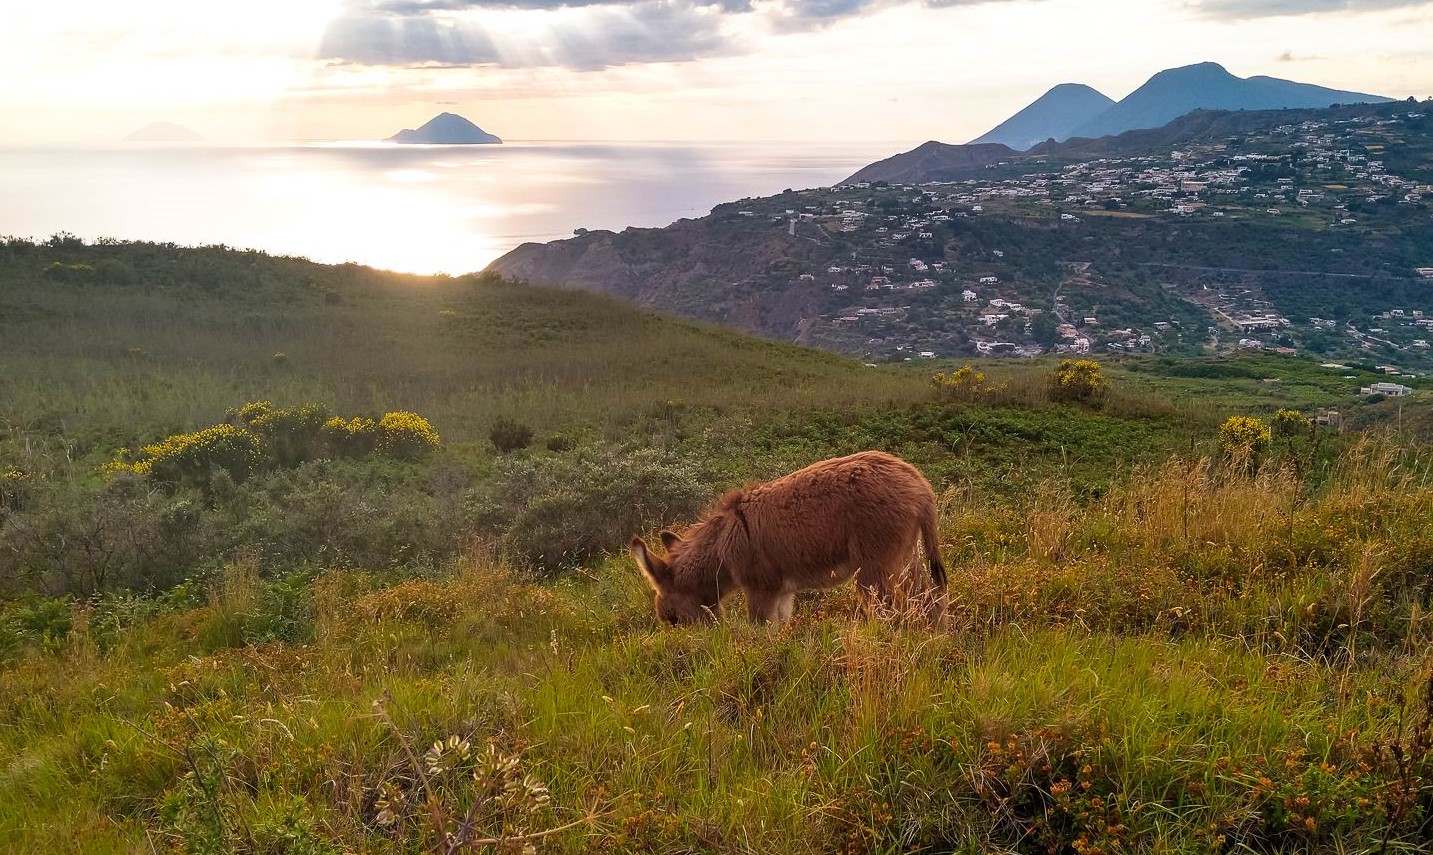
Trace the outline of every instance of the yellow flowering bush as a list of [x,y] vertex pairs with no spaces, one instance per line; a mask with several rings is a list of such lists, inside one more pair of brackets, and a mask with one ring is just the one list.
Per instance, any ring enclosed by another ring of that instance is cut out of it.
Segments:
[[1309,435],[1312,431],[1313,424],[1308,416],[1296,410],[1284,408],[1275,412],[1271,420],[1271,426],[1273,435],[1283,438],[1295,438]]
[[381,453],[400,459],[414,459],[437,449],[440,445],[440,438],[427,419],[415,413],[404,411],[386,413],[378,422],[378,433],[377,450]]
[[968,365],[964,365],[949,373],[937,373],[932,378],[932,384],[939,399],[966,402],[979,400],[1004,387],[988,383],[986,374]]
[[1271,433],[1269,426],[1257,417],[1235,415],[1228,418],[1220,427],[1218,440],[1220,451],[1230,458],[1247,459],[1252,465],[1257,462],[1270,443]]
[[245,404],[238,408],[227,411],[228,420],[238,423],[251,424],[274,409],[273,404],[265,399]]
[[21,504],[21,497],[22,489],[28,480],[26,473],[13,466],[9,466],[0,471],[0,508],[17,507]]
[[378,423],[369,418],[357,417],[347,420],[340,417],[334,417],[327,420],[322,427],[322,435],[327,445],[335,455],[354,458],[363,457],[373,452],[377,445],[379,436]]
[[250,404],[238,411],[249,429],[263,440],[267,452],[282,466],[292,466],[321,455],[321,433],[331,414],[326,406],[319,404],[309,404],[288,408],[275,408],[270,405],[250,418],[244,418],[244,412],[255,405]]
[[265,461],[265,454],[258,437],[248,430],[230,424],[222,424],[198,431],[173,435],[157,443],[144,446],[140,458],[131,462],[120,458],[106,466],[106,474],[113,476],[124,471],[176,483],[182,482],[203,483],[214,468],[223,469],[239,481],[261,468]]
[[1108,393],[1109,383],[1103,378],[1100,364],[1092,360],[1062,360],[1051,378],[1050,396],[1052,400],[1061,402],[1094,403]]
[[205,484],[212,469],[220,468],[239,481],[265,466],[292,467],[327,455],[360,458],[377,451],[396,458],[413,460],[439,447],[440,439],[428,420],[413,412],[390,412],[377,421],[361,416],[347,420],[331,415],[327,407],[316,403],[281,409],[266,401],[256,401],[228,411],[229,422],[194,432],[173,435],[134,454],[123,452],[102,466],[103,476],[111,479],[125,473],[177,483]]

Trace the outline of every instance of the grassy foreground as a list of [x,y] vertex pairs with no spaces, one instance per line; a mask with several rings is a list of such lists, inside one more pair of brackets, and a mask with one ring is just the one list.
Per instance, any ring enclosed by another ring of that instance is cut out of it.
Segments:
[[[70,625],[0,669],[0,845],[11,851],[297,853],[498,851],[721,852],[1426,852],[1433,812],[1433,668],[1426,611],[1433,588],[1433,489],[1408,451],[1370,440],[1349,451],[1316,494],[1288,469],[1269,465],[1259,474],[1207,461],[1167,461],[1080,505],[1056,478],[1017,501],[952,489],[943,498],[943,533],[955,603],[949,624],[933,631],[894,620],[852,621],[850,591],[801,600],[797,620],[778,634],[729,619],[715,628],[656,631],[641,581],[621,557],[595,564],[561,581],[540,586],[476,554],[445,573],[395,583],[363,572],[329,572],[306,584],[262,580],[252,563],[233,562],[208,591],[178,590],[159,600],[108,600],[49,619]],[[288,641],[262,641],[282,621]]]

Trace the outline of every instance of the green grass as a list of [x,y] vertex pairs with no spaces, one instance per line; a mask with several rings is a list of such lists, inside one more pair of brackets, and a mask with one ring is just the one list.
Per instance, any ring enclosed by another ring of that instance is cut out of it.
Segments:
[[[266,398],[280,403],[323,402],[342,412],[420,411],[457,442],[480,441],[498,416],[517,418],[543,431],[613,430],[672,400],[699,407],[760,412],[770,409],[839,408],[858,401],[911,401],[924,393],[924,379],[909,373],[873,370],[834,355],[768,342],[635,309],[616,300],[584,292],[516,286],[486,276],[456,279],[417,277],[216,249],[180,249],[127,245],[42,247],[0,253],[0,335],[6,342],[6,371],[0,378],[0,415],[13,429],[86,433],[97,441],[132,440],[212,424],[238,403]],[[56,261],[91,264],[99,272],[80,282],[47,278],[44,271]]]
[[[996,391],[972,404],[937,400],[922,371],[881,368],[651,315],[603,298],[479,279],[425,279],[219,250],[127,245],[80,248],[61,240],[43,249],[0,242],[0,324],[10,369],[0,380],[0,587],[12,600],[0,602],[0,851],[278,855],[446,852],[449,833],[507,840],[468,851],[647,852],[986,853],[1414,852],[1433,835],[1432,488],[1417,444],[1377,437],[1277,438],[1256,469],[1220,458],[1214,441],[1225,414],[1346,405],[1343,379],[1298,359],[1128,360],[1106,368],[1114,388],[1096,407],[1049,402],[1049,362],[989,365]],[[776,632],[730,617],[711,628],[658,631],[647,589],[619,547],[632,530],[686,522],[722,488],[865,447],[891,449],[921,466],[940,491],[942,549],[952,578],[951,618],[936,629],[898,619],[855,620],[853,590],[801,597],[795,622]],[[96,469],[119,447],[218,422],[227,409],[253,399],[325,403],[341,414],[414,409],[434,422],[445,447],[422,460],[324,458],[176,487],[129,476],[103,485]],[[498,416],[536,428],[534,447],[501,455],[485,441]],[[573,559],[557,568],[526,560],[547,541],[571,546]]]

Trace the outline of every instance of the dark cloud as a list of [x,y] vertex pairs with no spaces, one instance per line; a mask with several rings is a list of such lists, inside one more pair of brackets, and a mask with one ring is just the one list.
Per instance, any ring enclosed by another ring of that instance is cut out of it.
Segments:
[[1247,18],[1288,16],[1343,11],[1375,11],[1406,7],[1429,5],[1429,0],[1202,0],[1197,7],[1202,14],[1212,17],[1229,18]]
[[[879,8],[911,3],[940,7],[1001,2],[1008,0],[350,0],[345,14],[330,24],[321,42],[320,58],[362,64],[397,65],[498,65],[508,67],[561,66],[586,69],[645,62],[681,61],[739,51],[723,31],[724,22],[736,16],[758,16],[777,33],[814,29]],[[552,11],[585,8],[580,20],[554,14],[545,38],[538,44],[512,45],[488,29],[482,15],[458,15],[463,12],[510,10]]]
[[[375,65],[493,65],[512,67],[562,66],[586,70],[638,62],[680,61],[722,52],[728,47],[720,31],[719,13],[689,3],[666,0],[594,5],[580,22],[555,19],[542,42],[501,50],[481,19],[432,14],[439,2],[451,7],[474,8],[480,4],[442,0],[417,4],[416,0],[402,0],[403,5],[390,1],[388,6],[375,5],[332,21],[320,44],[320,58]],[[393,9],[421,5],[423,10],[403,13]]]
[[340,60],[369,65],[402,65],[425,64],[475,65],[498,63],[500,58],[493,42],[481,28],[457,25],[429,17],[382,16],[369,15],[340,17],[329,24],[320,43],[319,58]]

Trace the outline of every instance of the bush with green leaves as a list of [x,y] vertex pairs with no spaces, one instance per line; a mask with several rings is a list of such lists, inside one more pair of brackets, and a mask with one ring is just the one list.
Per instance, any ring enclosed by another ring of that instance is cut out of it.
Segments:
[[323,455],[324,450],[324,429],[331,416],[327,406],[320,404],[306,404],[288,408],[268,408],[245,420],[249,429],[262,440],[264,449],[278,466],[290,467]]
[[1292,439],[1306,437],[1313,432],[1313,423],[1308,416],[1296,410],[1286,408],[1275,411],[1270,424],[1273,436],[1283,439]]
[[534,432],[530,427],[509,418],[504,417],[496,420],[489,431],[489,439],[498,451],[505,454],[525,448],[530,444],[533,438]]
[[619,549],[632,535],[666,524],[691,520],[712,501],[716,490],[707,473],[698,466],[659,449],[626,450],[611,446],[587,447],[572,455],[542,458],[510,458],[499,462],[494,477],[477,496],[474,512],[495,533],[505,532],[501,541],[514,559],[530,570],[546,576],[569,569],[604,552]]

